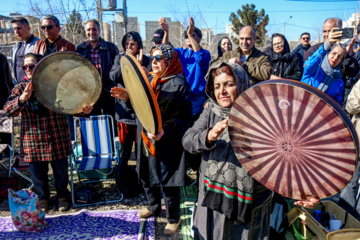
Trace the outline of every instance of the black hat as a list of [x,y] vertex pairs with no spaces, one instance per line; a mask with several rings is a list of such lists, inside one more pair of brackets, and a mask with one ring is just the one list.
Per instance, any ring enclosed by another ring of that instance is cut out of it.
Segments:
[[164,30],[162,29],[157,29],[154,33],[151,42],[156,42],[154,43],[161,42],[162,42],[162,40],[164,36]]

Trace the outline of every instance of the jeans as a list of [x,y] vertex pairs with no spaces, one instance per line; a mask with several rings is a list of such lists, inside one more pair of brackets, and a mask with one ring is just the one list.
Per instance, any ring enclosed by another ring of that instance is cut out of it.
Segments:
[[33,179],[35,192],[38,194],[39,200],[48,200],[50,197],[48,173],[49,168],[48,165],[50,163],[53,171],[55,182],[55,187],[57,194],[57,198],[68,198],[69,192],[67,188],[68,184],[68,158],[67,157],[49,162],[45,161],[41,161],[29,162],[29,168],[31,175],[32,181]]

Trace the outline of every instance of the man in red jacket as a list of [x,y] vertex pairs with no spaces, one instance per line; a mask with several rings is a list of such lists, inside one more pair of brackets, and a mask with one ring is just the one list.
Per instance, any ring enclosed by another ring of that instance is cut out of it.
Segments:
[[45,56],[50,54],[53,53],[61,51],[74,51],[75,53],[75,45],[70,42],[64,39],[60,36],[61,27],[60,26],[59,20],[54,16],[50,15],[47,15],[42,18],[42,23],[41,28],[46,38],[36,42],[34,49],[34,53],[40,54]]

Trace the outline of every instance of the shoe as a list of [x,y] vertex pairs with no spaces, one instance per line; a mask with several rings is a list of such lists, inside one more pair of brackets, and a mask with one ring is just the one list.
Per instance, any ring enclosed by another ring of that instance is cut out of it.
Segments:
[[164,234],[169,235],[171,235],[175,233],[178,229],[181,222],[180,219],[178,223],[167,223],[167,224],[164,230]]
[[69,207],[69,203],[67,199],[68,198],[59,198],[59,203],[58,208],[60,212],[62,212],[66,211]]
[[49,200],[40,200],[39,203],[40,208],[45,214],[48,210],[49,204]]
[[137,216],[140,218],[146,218],[151,216],[154,215],[154,214],[150,212],[148,208],[146,208],[142,209],[142,210],[138,212]]

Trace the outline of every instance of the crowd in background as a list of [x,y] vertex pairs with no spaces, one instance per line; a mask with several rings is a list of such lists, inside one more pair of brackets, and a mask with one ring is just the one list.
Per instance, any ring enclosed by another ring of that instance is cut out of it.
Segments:
[[[246,26],[239,30],[239,47],[233,50],[231,40],[226,37],[219,40],[216,56],[211,56],[209,51],[201,47],[202,34],[191,17],[188,25],[182,34],[186,47],[174,48],[169,41],[170,28],[163,17],[159,19],[159,29],[155,31],[152,40],[155,44],[148,54],[143,51],[141,35],[137,32],[127,32],[121,42],[123,48],[121,54],[114,44],[101,38],[100,23],[94,19],[84,23],[87,40],[76,47],[60,35],[61,27],[58,18],[50,15],[42,18],[41,27],[46,38],[40,40],[32,35],[29,23],[25,18],[19,17],[11,21],[15,33],[20,39],[13,47],[11,68],[5,58],[1,59],[0,106],[8,116],[15,116],[21,113],[21,157],[30,163],[30,173],[40,200],[40,208],[47,212],[50,197],[47,172],[49,161],[53,170],[60,211],[65,211],[70,207],[68,195],[68,157],[71,153],[71,142],[73,131],[73,116],[55,113],[42,106],[32,91],[32,73],[41,58],[60,51],[73,51],[90,60],[100,73],[102,81],[102,94],[94,106],[84,106],[82,116],[109,114],[116,119],[118,131],[123,150],[120,163],[123,176],[131,177],[127,167],[134,142],[136,142],[137,173],[133,182],[121,185],[121,191],[128,196],[135,196],[144,190],[150,205],[137,214],[142,218],[160,214],[162,197],[165,201],[168,222],[163,233],[172,234],[177,231],[180,223],[180,187],[185,185],[186,165],[197,171],[199,184],[198,206],[194,221],[194,230],[201,239],[243,239],[268,239],[272,228],[279,235],[279,229],[275,229],[274,223],[284,220],[272,217],[273,193],[256,181],[240,164],[231,147],[228,134],[227,123],[230,108],[238,96],[248,88],[260,82],[275,79],[289,79],[309,84],[328,95],[354,117],[357,131],[360,108],[360,92],[358,78],[360,59],[360,34],[348,40],[345,45],[341,45],[342,33],[342,20],[337,18],[326,18],[323,27],[323,42],[310,46],[310,33],[300,33],[301,44],[291,52],[286,37],[278,32],[271,36],[271,46],[262,51],[256,48],[256,27]],[[158,102],[163,123],[161,131],[155,135],[146,131],[137,118],[124,85],[120,61],[125,54],[134,56],[147,76]],[[340,198],[351,205],[346,209],[360,219],[360,207],[356,206],[356,188]],[[315,200],[294,203],[307,207],[314,206]],[[223,181],[235,173],[241,180]],[[238,197],[229,197],[228,191],[237,193]],[[233,171],[213,171],[215,167]],[[355,176],[350,184],[357,186]],[[359,25],[356,33],[360,33]]]

